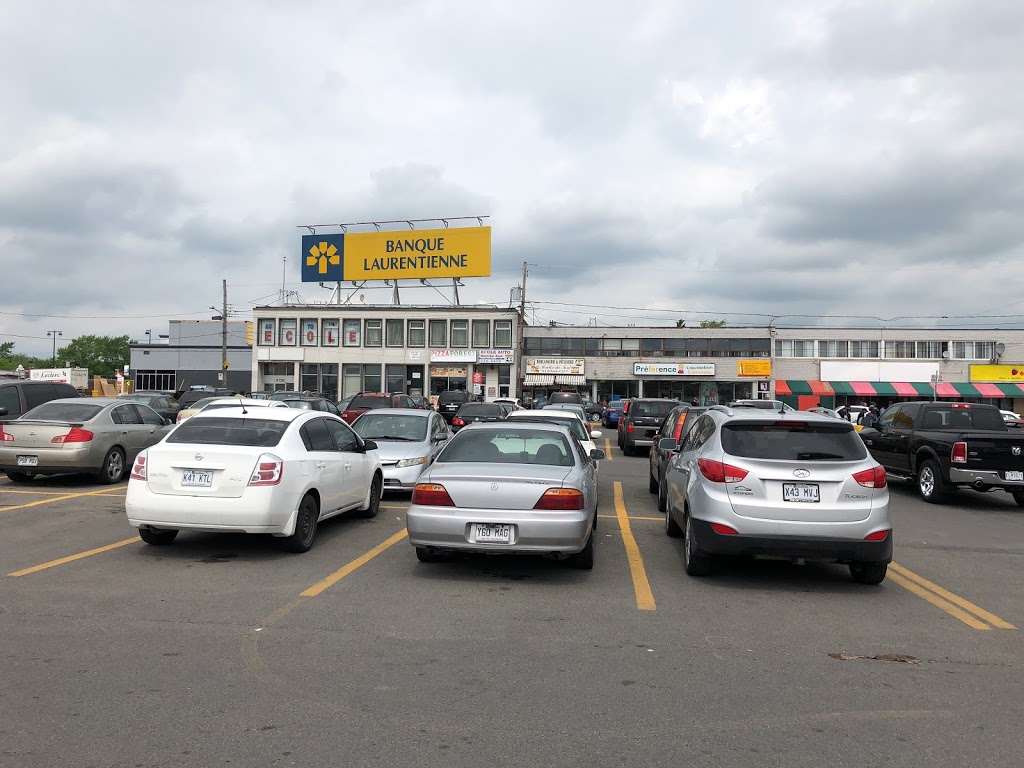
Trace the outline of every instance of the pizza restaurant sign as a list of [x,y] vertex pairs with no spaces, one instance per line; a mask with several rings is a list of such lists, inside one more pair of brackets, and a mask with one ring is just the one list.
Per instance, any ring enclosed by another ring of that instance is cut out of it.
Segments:
[[715,363],[634,363],[634,376],[707,376],[711,377],[715,376]]

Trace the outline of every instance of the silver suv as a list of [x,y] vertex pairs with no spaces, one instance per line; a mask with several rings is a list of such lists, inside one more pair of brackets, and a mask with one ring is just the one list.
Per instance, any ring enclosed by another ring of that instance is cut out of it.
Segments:
[[799,561],[816,560],[848,564],[853,580],[866,584],[882,583],[892,556],[892,527],[888,518],[889,499],[885,470],[870,456],[851,423],[805,412],[775,412],[756,409],[712,406],[692,425],[677,448],[672,438],[665,438],[659,448],[679,451],[666,469],[666,534],[684,538],[684,568],[691,577],[709,575],[714,555],[756,556]]

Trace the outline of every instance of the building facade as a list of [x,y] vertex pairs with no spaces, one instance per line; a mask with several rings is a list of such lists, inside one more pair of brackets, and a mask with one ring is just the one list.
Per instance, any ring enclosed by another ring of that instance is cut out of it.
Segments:
[[227,325],[227,359],[230,367],[225,371],[222,367],[222,341],[223,325],[221,321],[170,320],[166,342],[132,344],[130,350],[130,366],[127,378],[131,380],[135,390],[183,391],[194,386],[226,387],[236,391],[248,391],[252,378],[252,364],[251,325],[245,321],[229,321]]
[[414,397],[430,397],[452,389],[472,391],[486,399],[514,395],[518,380],[519,316],[517,310],[488,306],[389,306],[316,304],[257,307],[254,311],[255,343],[253,350],[251,387],[254,391],[282,389],[319,392],[338,400],[362,391],[406,393]]

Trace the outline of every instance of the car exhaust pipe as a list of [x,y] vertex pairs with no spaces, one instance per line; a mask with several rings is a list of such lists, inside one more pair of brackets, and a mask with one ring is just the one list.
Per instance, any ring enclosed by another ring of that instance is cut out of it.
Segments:
[[981,479],[977,479],[971,484],[975,490],[982,491],[985,487],[984,483]]

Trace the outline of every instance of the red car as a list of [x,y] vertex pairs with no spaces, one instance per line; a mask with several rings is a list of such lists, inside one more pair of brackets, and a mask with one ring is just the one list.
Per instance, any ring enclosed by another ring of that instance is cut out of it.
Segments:
[[341,418],[347,423],[351,424],[363,413],[369,410],[381,408],[418,408],[417,404],[410,396],[400,393],[380,393],[362,392],[357,394],[349,401],[348,405],[341,414]]

